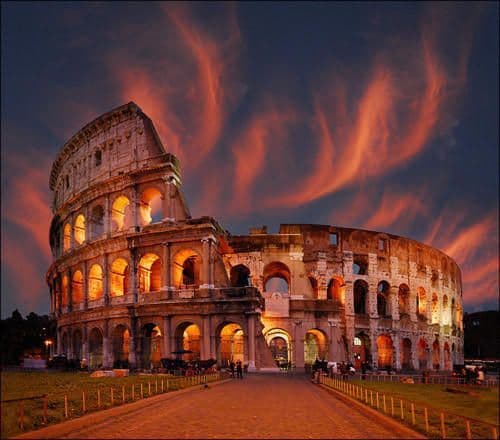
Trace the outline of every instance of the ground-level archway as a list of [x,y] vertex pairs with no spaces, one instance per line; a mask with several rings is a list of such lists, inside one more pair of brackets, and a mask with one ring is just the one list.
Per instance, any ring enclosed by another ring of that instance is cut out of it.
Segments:
[[129,347],[130,343],[130,334],[128,329],[123,325],[119,325],[114,328],[112,338],[113,360],[113,368],[128,368]]
[[311,329],[306,333],[304,343],[304,360],[305,364],[313,364],[317,360],[326,360],[328,356],[328,349],[327,338],[325,334],[320,330],[316,329]]
[[361,332],[355,335],[353,343],[353,356],[354,366],[356,370],[361,370],[361,364],[365,362],[371,363],[371,359],[370,350],[371,345],[369,336],[365,332]]
[[97,328],[93,328],[89,335],[89,368],[94,369],[101,368],[103,364],[103,336],[101,330]]
[[235,362],[240,361],[244,364],[244,332],[240,325],[236,323],[226,323],[221,329],[219,333],[218,356],[218,361],[220,365],[228,365],[231,361]]
[[408,338],[403,338],[401,342],[400,354],[401,358],[401,367],[404,369],[412,369],[411,354],[412,348],[412,344],[410,339]]
[[378,362],[378,368],[383,369],[392,368],[393,354],[393,343],[392,338],[388,335],[383,334],[378,336],[377,340]]
[[274,360],[279,367],[285,366],[289,365],[292,361],[293,357],[292,352],[292,347],[290,335],[284,330],[279,328],[275,328],[270,330],[265,333],[265,338],[268,345],[272,354]]
[[175,334],[175,349],[174,354],[179,358],[187,362],[196,360],[200,360],[201,334],[199,327],[195,324],[191,322],[185,322],[179,325],[178,324]]
[[161,350],[162,340],[162,333],[160,327],[154,323],[149,323],[143,326],[141,334],[141,367],[147,369],[157,368],[161,366],[160,360],[162,356]]
[[420,338],[418,344],[418,355],[419,369],[423,370],[428,368],[427,362],[427,358],[428,348],[426,341],[422,338]]
[[79,360],[83,359],[82,358],[82,342],[83,340],[81,331],[77,329],[73,332],[72,339],[72,344],[73,358]]

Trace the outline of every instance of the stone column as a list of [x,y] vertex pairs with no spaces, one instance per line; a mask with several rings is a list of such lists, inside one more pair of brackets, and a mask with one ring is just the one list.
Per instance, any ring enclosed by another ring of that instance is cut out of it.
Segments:
[[444,361],[444,342],[442,339],[442,337],[440,337],[439,342],[439,371],[444,371],[445,364]]
[[396,286],[391,286],[390,291],[391,310],[392,318],[393,321],[398,321],[398,323],[400,318],[399,311],[399,302],[398,296],[399,288]]
[[392,333],[394,334],[391,334],[391,338],[393,342],[393,357],[394,355],[395,359],[393,359],[393,364],[395,364],[396,371],[401,369],[401,363],[400,352],[401,354],[400,347],[400,337],[396,334]]
[[133,190],[133,200],[131,204],[132,206],[132,215],[133,227],[134,233],[137,229],[137,226],[139,226],[139,213],[138,213],[140,205],[140,197],[139,197],[137,185],[134,185]]
[[133,298],[133,302],[137,304],[138,297],[137,274],[137,248],[130,248],[130,259],[129,282],[129,294],[131,294]]
[[304,355],[304,343],[305,335],[303,329],[303,324],[301,320],[295,320],[293,323],[294,327],[293,342],[293,354],[295,367],[298,369],[300,368],[303,372],[305,362]]
[[[350,281],[345,281],[345,315],[354,315],[354,302],[353,285],[352,281],[348,280]],[[352,343],[352,341],[349,342]]]
[[163,250],[164,272],[163,276],[164,278],[164,285],[163,289],[169,291],[173,290],[172,283],[172,273],[171,250],[171,243],[167,241],[164,245]]
[[109,280],[108,255],[107,253],[104,253],[103,258],[103,283],[104,299],[104,303],[107,307],[110,303]]
[[56,335],[57,339],[57,354],[61,354],[62,348],[62,328],[58,326]]
[[109,327],[109,319],[105,319],[104,321],[103,330],[104,330],[103,335],[103,367],[106,368],[111,368],[112,366],[112,355],[111,351],[110,346]]
[[110,237],[111,233],[112,211],[110,199],[109,193],[108,195],[107,193],[105,201],[104,214],[104,235],[108,238]]
[[370,319],[370,347],[371,365],[376,364],[378,367],[378,354],[377,339],[378,335],[377,328],[377,320],[373,319]]
[[87,271],[88,271],[87,265],[87,261],[85,259],[83,262],[83,269],[82,267],[83,273],[82,287],[83,293],[83,308],[84,310],[88,310],[88,283],[87,279],[88,275]]
[[163,317],[163,357],[167,358],[170,357],[172,351],[170,340],[170,330],[171,316],[167,315]]
[[86,366],[87,364],[88,366],[89,356],[88,333],[87,325],[85,324],[83,325],[82,340],[82,360],[85,359]]
[[413,369],[417,370],[419,369],[418,348],[418,336],[413,335],[411,338],[411,344],[412,342],[411,351],[411,361]]
[[210,247],[211,239],[208,237],[202,239],[202,256],[203,260],[202,275],[200,286],[201,289],[206,289],[210,288]]
[[378,316],[377,305],[377,283],[371,282],[369,283],[368,296],[368,310],[367,310],[370,317],[371,318],[377,318]]
[[[62,280],[61,275],[59,272],[56,279],[57,292],[56,290],[57,299],[58,313],[61,314],[62,312]],[[60,353],[59,350],[58,353]]]
[[73,309],[72,289],[72,276],[71,269],[68,269],[66,273],[66,275],[68,278],[68,287],[67,285],[68,291],[68,301],[67,308],[68,312],[71,312]]
[[255,360],[256,362],[255,329],[255,314],[251,313],[247,315],[248,337],[248,371],[255,371],[256,369]]
[[137,344],[136,339],[136,318],[132,317],[130,321],[130,331],[129,350],[129,354],[128,358],[129,368],[134,370],[137,366],[137,362],[136,347]]
[[204,315],[202,318],[202,332],[201,351],[200,355],[202,359],[208,359],[211,357],[210,342],[210,315]]
[[164,194],[162,200],[162,212],[163,222],[175,222],[175,216],[172,209],[173,201],[172,194],[173,178],[169,176],[163,179],[164,181]]

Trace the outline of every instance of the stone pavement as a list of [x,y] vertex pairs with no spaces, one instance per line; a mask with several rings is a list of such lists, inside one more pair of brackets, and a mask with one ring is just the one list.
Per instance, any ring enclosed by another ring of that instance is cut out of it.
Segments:
[[242,380],[234,379],[218,384],[211,384],[207,390],[201,387],[163,395],[82,417],[78,419],[25,434],[24,438],[248,438],[413,438],[411,431],[384,417],[359,409],[358,405],[340,398],[317,385],[313,385],[306,376],[268,374],[247,376]]

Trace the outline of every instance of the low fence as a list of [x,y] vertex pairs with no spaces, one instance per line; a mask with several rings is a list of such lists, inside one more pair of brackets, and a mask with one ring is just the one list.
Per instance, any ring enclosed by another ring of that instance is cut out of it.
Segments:
[[402,422],[432,438],[448,438],[483,439],[487,438],[498,439],[499,427],[482,421],[442,411],[420,403],[397,397],[389,393],[378,392],[350,382],[341,378],[330,378],[326,376],[320,376],[319,380],[321,384],[340,392]]
[[442,384],[457,385],[469,385],[491,387],[499,387],[499,382],[498,378],[494,379],[488,378],[480,382],[476,380],[469,380],[469,381],[462,377],[446,375],[429,375],[425,377],[421,374],[385,374],[367,373],[364,375],[357,373],[352,376],[356,379],[360,379],[377,382],[401,382],[409,378],[413,379],[414,383]]
[[218,372],[213,374],[174,378],[168,377],[152,377],[147,379],[143,376],[140,382],[124,385],[101,386],[93,390],[69,390],[62,393],[47,394],[22,398],[1,400],[1,419],[2,423],[1,438],[11,437],[22,432],[40,428],[69,419],[82,416],[87,413],[109,408],[115,406],[133,402],[144,398],[185,388],[222,380],[228,378],[227,374]]

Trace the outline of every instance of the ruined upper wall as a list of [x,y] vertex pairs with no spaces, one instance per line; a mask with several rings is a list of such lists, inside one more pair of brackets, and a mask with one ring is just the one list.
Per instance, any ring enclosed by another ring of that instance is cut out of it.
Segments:
[[174,169],[175,174],[179,175],[179,162],[173,155],[167,154],[149,117],[134,103],[130,102],[98,117],[78,131],[64,146],[54,162],[50,177],[50,188],[54,193],[53,210],[55,211],[69,199],[84,189],[116,176],[168,164]]

